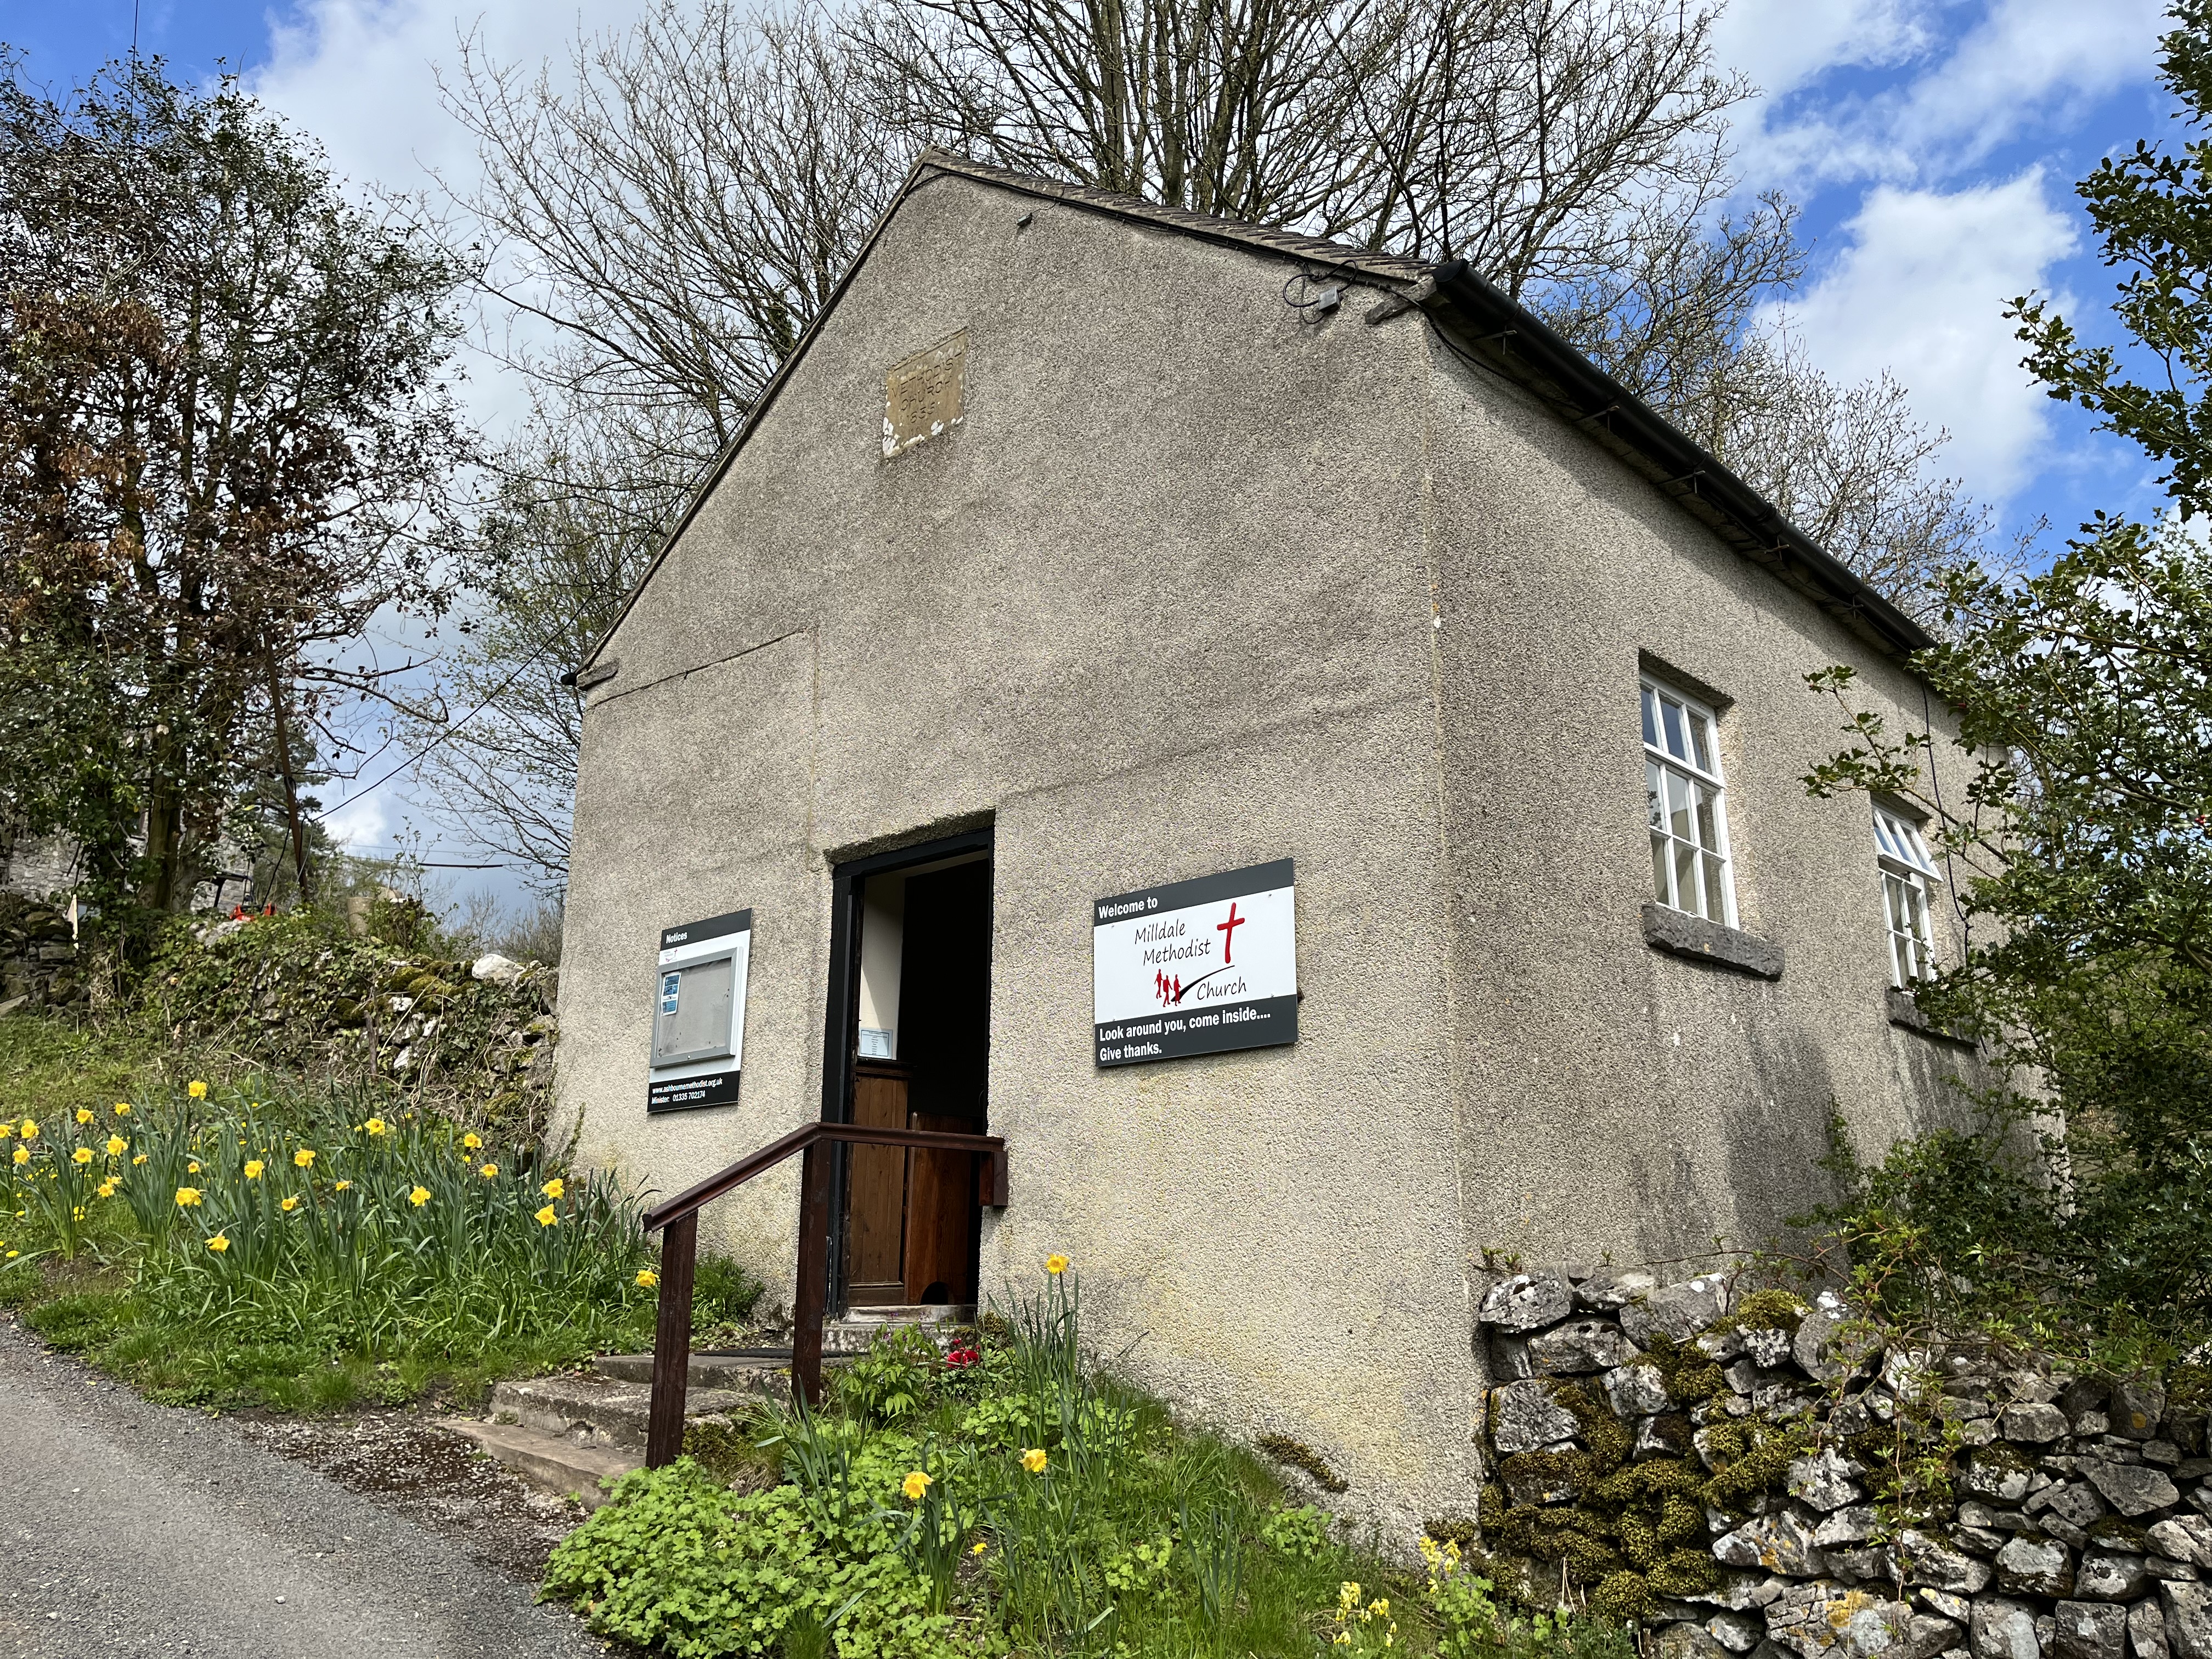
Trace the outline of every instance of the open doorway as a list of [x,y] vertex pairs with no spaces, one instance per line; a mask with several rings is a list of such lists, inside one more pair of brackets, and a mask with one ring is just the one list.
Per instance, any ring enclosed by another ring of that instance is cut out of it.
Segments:
[[[846,1115],[855,1124],[977,1134],[988,1133],[988,1063],[992,923],[992,865],[988,833],[915,851],[911,862],[885,866],[875,860],[848,874],[852,966],[845,1002]],[[848,1307],[971,1304],[975,1298],[980,1214],[974,1154],[853,1146],[846,1157],[840,1248],[842,1299]]]

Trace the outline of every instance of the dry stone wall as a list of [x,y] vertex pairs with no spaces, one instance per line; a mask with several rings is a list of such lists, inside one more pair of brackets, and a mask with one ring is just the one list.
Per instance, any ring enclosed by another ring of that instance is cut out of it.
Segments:
[[1887,1347],[1830,1293],[1810,1301],[1717,1273],[1667,1284],[1644,1272],[1576,1268],[1498,1276],[1480,1298],[1477,1331],[1492,1375],[1486,1430],[1492,1478],[1481,1500],[1480,1541],[1496,1561],[1517,1564],[1539,1595],[1571,1580],[1599,1610],[1643,1620],[1664,1659],[2212,1659],[2212,1481],[2204,1372],[2184,1370],[2160,1382],[2100,1380],[1961,1349]]
[[55,907],[0,891],[0,1009],[62,1007],[83,1001],[87,994],[72,927],[67,915]]

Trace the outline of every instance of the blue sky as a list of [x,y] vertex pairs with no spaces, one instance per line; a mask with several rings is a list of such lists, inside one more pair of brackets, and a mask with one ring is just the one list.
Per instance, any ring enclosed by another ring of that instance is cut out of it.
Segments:
[[[1782,188],[1801,204],[1813,270],[1789,311],[1817,364],[1847,380],[1887,370],[1910,387],[1920,417],[1953,434],[1942,465],[1991,507],[2002,534],[2046,519],[2059,537],[2095,510],[2149,512],[2157,505],[2154,472],[2130,447],[2093,432],[2081,411],[2051,402],[2027,383],[2002,306],[2029,289],[2057,295],[2083,335],[2109,339],[2111,275],[2101,265],[2072,185],[2108,151],[2178,131],[2154,77],[2157,0],[1735,0],[1716,31],[1721,60],[1765,90],[1739,110],[1735,137],[1747,188]],[[323,142],[337,169],[358,181],[420,188],[429,167],[465,180],[471,155],[437,104],[434,66],[453,63],[458,28],[473,26],[502,61],[559,57],[576,30],[618,27],[641,9],[639,0],[142,0],[138,44],[195,74],[228,61],[264,97]],[[130,0],[0,0],[0,38],[25,51],[33,77],[58,84],[80,78],[131,43]],[[388,843],[410,815],[402,786],[394,786],[343,820],[364,845]],[[478,410],[495,422],[520,404],[512,388],[488,372],[476,376]]]

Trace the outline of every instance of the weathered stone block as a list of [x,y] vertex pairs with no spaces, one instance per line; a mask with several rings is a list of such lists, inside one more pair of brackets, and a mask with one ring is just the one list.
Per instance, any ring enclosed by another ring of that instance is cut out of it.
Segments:
[[1909,1528],[1898,1534],[1895,1550],[1908,1583],[1971,1596],[1987,1588],[1995,1572],[1989,1564],[1956,1548],[1939,1536]]
[[1638,1348],[1649,1348],[1655,1336],[1663,1334],[1678,1342],[1686,1342],[1726,1313],[1726,1287],[1718,1276],[1703,1276],[1679,1284],[1659,1286],[1620,1309],[1621,1328]]
[[1714,1659],[1729,1652],[1702,1624],[1683,1621],[1662,1626],[1652,1639],[1655,1659]]
[[2121,1382],[2113,1388],[2109,1412],[2112,1432],[2138,1440],[2153,1438],[2166,1408],[2165,1389],[2152,1382]]
[[1972,1650],[1976,1659],[2040,1659],[2041,1645],[2037,1634],[2035,1610],[2030,1605],[2003,1596],[1990,1596],[1975,1601],[1970,1626]]
[[2127,1610],[2130,1650],[2135,1659],[2170,1659],[2170,1648],[2166,1637],[2164,1616],[2157,1598],[2151,1598],[2135,1604]]
[[1637,1462],[1655,1456],[1680,1456],[1692,1451],[1692,1428],[1687,1418],[1675,1413],[1645,1418],[1638,1423],[1632,1456]]
[[1847,1310],[1832,1292],[1822,1291],[1800,1324],[1792,1344],[1793,1357],[1799,1366],[1818,1380],[1827,1381],[1854,1370],[1870,1355],[1870,1348],[1863,1340],[1840,1340],[1839,1328],[1850,1318]]
[[1626,1364],[1607,1371],[1602,1382],[1611,1410],[1622,1418],[1648,1416],[1668,1412],[1670,1405],[1663,1376],[1656,1366],[1647,1364]]
[[1744,1613],[1723,1611],[1707,1620],[1705,1628],[1722,1647],[1735,1654],[1748,1654],[1765,1638],[1764,1619],[1755,1619]]
[[1854,1479],[1859,1469],[1833,1447],[1825,1447],[1814,1453],[1795,1460],[1787,1469],[1786,1487],[1791,1496],[1825,1513],[1857,1502],[1865,1497],[1864,1488]]
[[2134,1519],[2179,1504],[2181,1496],[2173,1481],[2164,1472],[2144,1466],[2117,1463],[2084,1458],[2080,1471],[2104,1498],[2123,1515]]
[[2028,1513],[2055,1516],[2077,1528],[2090,1527],[2106,1514],[2106,1508],[2094,1489],[2084,1481],[2056,1482],[2034,1493],[2022,1507]]
[[2076,1571],[2074,1595],[2079,1600],[2110,1602],[2127,1602],[2136,1601],[2153,1587],[2143,1558],[2130,1553],[2093,1550],[2084,1555]]
[[1616,1312],[1627,1303],[1656,1289],[1659,1281],[1651,1273],[1640,1269],[1599,1269],[1573,1287],[1576,1305],[1588,1311]]
[[1855,1505],[1839,1510],[1826,1516],[1815,1529],[1814,1541],[1823,1547],[1843,1546],[1863,1542],[1873,1535],[1879,1524],[1878,1512],[1872,1505]]
[[2055,1659],[2123,1659],[2127,1632],[2127,1613],[2124,1606],[2078,1601],[2060,1601],[2055,1611],[2056,1626],[2053,1649]]
[[2168,1582],[2160,1585],[2160,1601],[2164,1615],[2164,1626],[2171,1659],[2212,1659],[2212,1586]]
[[2033,1472],[2017,1454],[2004,1447],[1978,1448],[1970,1456],[1962,1480],[1969,1492],[1994,1503],[2017,1504],[2027,1496]]
[[1493,1444],[1500,1455],[1513,1455],[1574,1437],[1580,1427],[1573,1414],[1556,1399],[1550,1383],[1533,1380],[1512,1382],[1492,1391],[1490,1398]]
[[1643,1357],[1612,1321],[1597,1319],[1568,1320],[1528,1339],[1528,1352],[1535,1376],[1584,1375],[1632,1364]]
[[2045,1443],[2063,1437],[2069,1433],[2071,1426],[2064,1413],[2053,1405],[2030,1402],[2008,1406],[2000,1415],[2000,1431],[2006,1438],[2026,1443]]
[[1812,1527],[1794,1510],[1787,1510],[1756,1517],[1721,1537],[1712,1547],[1713,1558],[1723,1565],[1744,1568],[1759,1568],[1789,1577],[1810,1577],[1825,1571],[1822,1553],[1814,1540]]
[[2031,1594],[2056,1597],[2069,1595],[2072,1590],[2071,1558],[2067,1547],[2058,1540],[2030,1534],[2014,1537],[2000,1550],[1995,1560],[1998,1588],[2013,1594]]
[[1514,1334],[1531,1332],[1555,1324],[1573,1311],[1573,1295],[1566,1279],[1559,1274],[1549,1272],[1517,1274],[1492,1285],[1481,1301],[1475,1317],[1478,1323],[1493,1326],[1501,1332]]
[[2184,1515],[2154,1522],[2148,1530],[2149,1538],[2160,1553],[2172,1559],[2203,1567],[2212,1567],[2212,1519],[2195,1515]]

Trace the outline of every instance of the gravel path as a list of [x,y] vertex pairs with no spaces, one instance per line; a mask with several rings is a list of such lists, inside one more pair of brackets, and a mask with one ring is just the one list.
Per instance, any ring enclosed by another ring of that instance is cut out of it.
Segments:
[[533,1606],[534,1585],[516,1571],[524,1563],[432,1531],[416,1517],[422,1506],[406,1492],[373,1498],[271,1448],[268,1431],[196,1411],[161,1407],[46,1349],[11,1322],[0,1324],[0,1656],[198,1653],[233,1659],[339,1659],[350,1655],[605,1659],[608,1650],[562,1607]]

